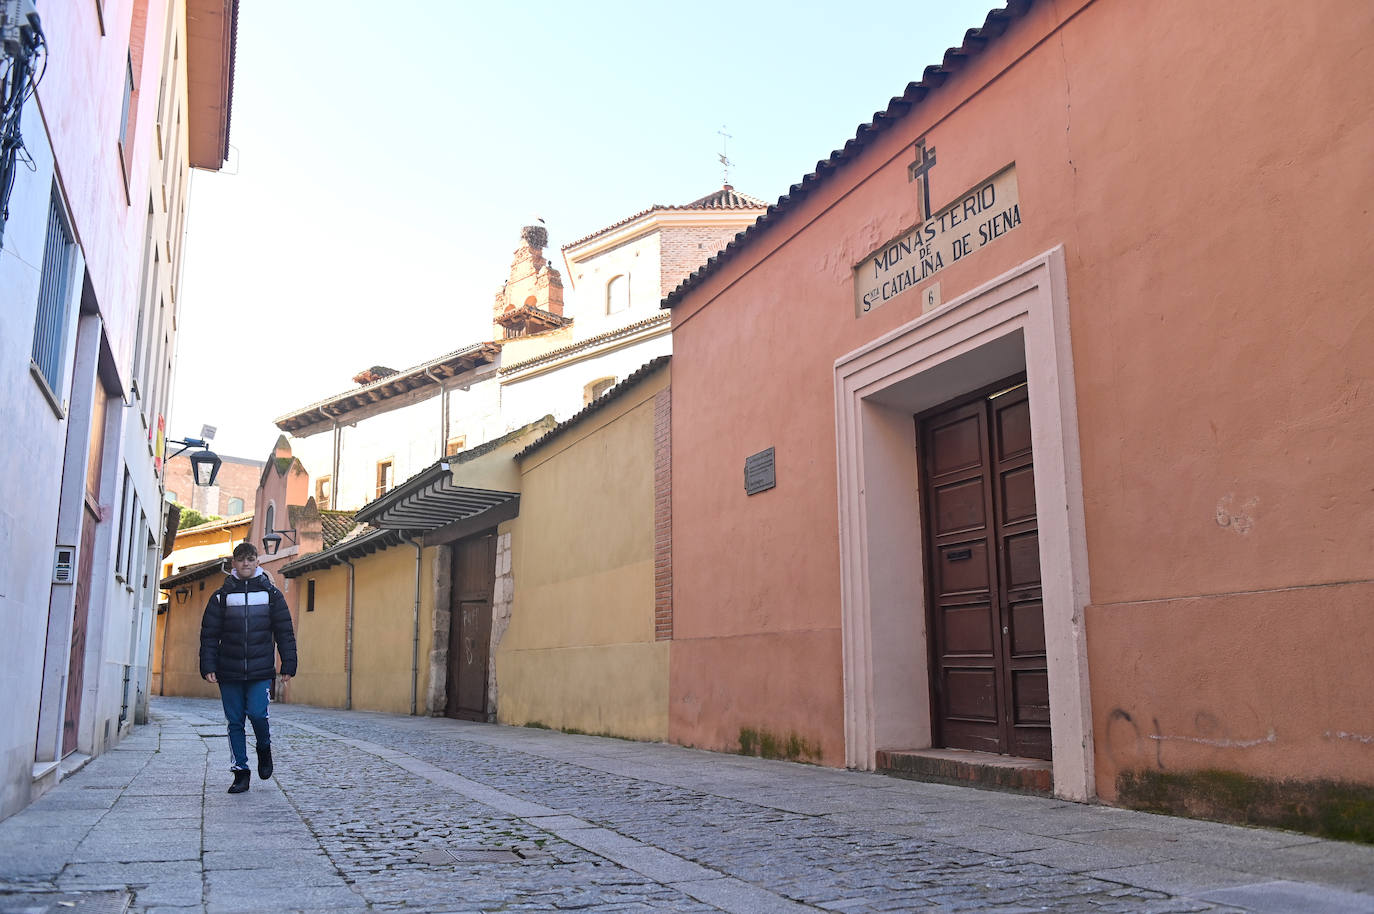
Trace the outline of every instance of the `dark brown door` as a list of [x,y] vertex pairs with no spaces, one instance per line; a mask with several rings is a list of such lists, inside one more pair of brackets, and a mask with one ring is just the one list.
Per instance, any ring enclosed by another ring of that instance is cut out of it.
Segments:
[[62,753],[64,757],[76,750],[84,676],[85,651],[91,590],[92,591],[94,547],[98,518],[92,511],[88,500],[85,507],[78,559],[79,563],[75,594],[64,719]]
[[1036,758],[1050,758],[1049,706],[1028,397],[1024,381],[1016,379],[918,417],[925,530],[935,736],[939,745]]
[[451,611],[447,673],[447,693],[446,716],[461,719],[487,721],[488,669],[495,571],[496,537],[493,531],[462,540],[455,544],[452,566]]

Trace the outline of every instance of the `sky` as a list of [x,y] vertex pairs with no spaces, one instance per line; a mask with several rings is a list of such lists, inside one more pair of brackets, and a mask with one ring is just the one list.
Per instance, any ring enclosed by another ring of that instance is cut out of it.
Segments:
[[221,172],[192,172],[170,433],[179,438],[215,425],[214,449],[220,454],[264,460],[279,434],[272,419],[355,386],[352,376],[372,364],[402,369],[491,337],[492,300],[507,277],[521,226],[543,217],[550,233],[549,258],[564,272],[559,246],[657,204],[682,204],[721,188],[722,130],[729,135],[730,184],[771,204],[853,134],[1001,3],[992,0],[917,0],[907,3],[711,0],[689,3],[424,0],[241,0],[230,131],[231,156]]

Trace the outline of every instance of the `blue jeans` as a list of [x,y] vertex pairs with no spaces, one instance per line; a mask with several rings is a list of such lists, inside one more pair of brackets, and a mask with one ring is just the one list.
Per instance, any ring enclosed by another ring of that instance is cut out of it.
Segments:
[[223,709],[228,725],[228,735],[232,758],[232,770],[251,770],[248,763],[244,720],[246,716],[252,725],[258,747],[270,747],[268,711],[270,680],[260,680],[219,682]]

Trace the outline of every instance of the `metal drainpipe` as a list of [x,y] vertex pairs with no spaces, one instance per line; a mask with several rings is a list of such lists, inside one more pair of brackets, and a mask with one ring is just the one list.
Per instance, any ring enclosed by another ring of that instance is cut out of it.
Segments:
[[408,533],[403,533],[400,541],[414,546],[416,550],[415,583],[415,593],[413,617],[413,632],[410,713],[413,716],[417,715],[418,663],[419,659],[420,624],[420,599],[422,546],[419,542],[415,542]]
[[328,509],[333,509],[337,501],[337,494],[339,483],[339,472],[341,441],[341,428],[338,418],[338,414],[331,413],[323,406],[319,408],[321,414],[333,421],[333,449],[330,482],[330,495]]
[[352,710],[353,639],[354,610],[355,590],[355,578],[356,568],[350,560],[342,559],[343,563],[349,567],[349,578],[346,605],[346,648],[345,671],[346,698],[345,705],[346,710]]
[[440,425],[441,438],[439,446],[439,453],[441,458],[446,455],[449,435],[449,407],[447,395],[443,380],[432,374],[430,369],[426,368],[423,373],[439,385],[441,406]]

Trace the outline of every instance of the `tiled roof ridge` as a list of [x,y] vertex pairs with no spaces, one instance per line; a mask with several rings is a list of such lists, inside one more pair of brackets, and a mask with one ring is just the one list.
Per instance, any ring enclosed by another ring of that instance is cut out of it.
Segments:
[[[766,201],[734,190],[732,186],[726,185],[722,188],[686,204],[655,204],[645,209],[566,244],[562,245],[561,250],[565,251],[656,212],[670,211],[715,210],[738,210],[765,209],[768,205]],[[710,202],[719,198],[719,202]]]
[[977,56],[1015,20],[1025,16],[1036,0],[1007,0],[1005,7],[991,10],[981,28],[967,29],[962,46],[947,48],[940,64],[926,66],[920,80],[909,83],[901,96],[893,97],[885,110],[876,112],[870,122],[859,124],[854,137],[817,164],[815,170],[794,184],[752,224],[685,279],[661,301],[661,308],[671,308],[688,292],[765,233],[774,222],[823,183],[845,163],[855,157],[877,137],[910,113],[930,91],[942,85],[947,77],[960,69],[964,60]]
[[598,335],[550,351],[500,368],[498,373],[503,376],[525,368],[561,357],[631,333],[657,323],[661,323],[669,316],[661,312],[650,317]]

